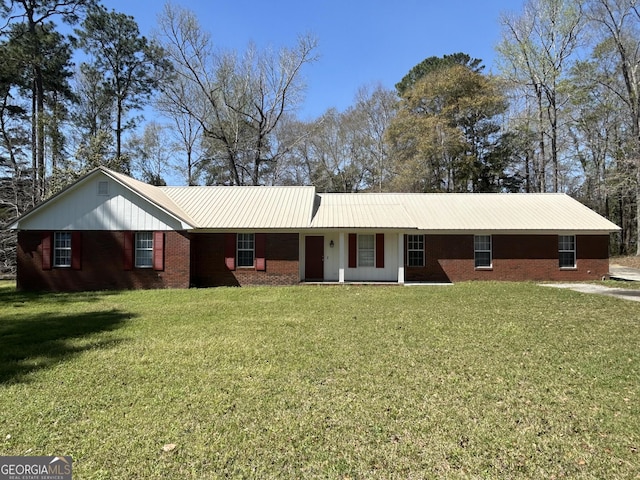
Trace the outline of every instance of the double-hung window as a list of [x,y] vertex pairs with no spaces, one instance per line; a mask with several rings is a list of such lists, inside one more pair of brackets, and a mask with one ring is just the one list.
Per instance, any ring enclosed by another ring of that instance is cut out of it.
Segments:
[[237,263],[238,267],[254,267],[255,247],[255,237],[253,233],[239,233],[237,236]]
[[574,235],[560,235],[558,238],[559,262],[559,268],[576,268],[576,243]]
[[135,237],[135,267],[140,268],[149,268],[153,267],[153,232],[136,232]]
[[358,267],[371,267],[375,266],[375,235],[358,235]]
[[490,268],[492,265],[492,239],[490,235],[476,235],[474,238],[474,250],[475,268]]
[[54,232],[54,254],[53,258],[54,260],[53,267],[71,267],[72,257],[72,237],[71,232]]
[[424,266],[425,262],[424,247],[424,235],[407,235],[407,265],[411,267],[420,267]]

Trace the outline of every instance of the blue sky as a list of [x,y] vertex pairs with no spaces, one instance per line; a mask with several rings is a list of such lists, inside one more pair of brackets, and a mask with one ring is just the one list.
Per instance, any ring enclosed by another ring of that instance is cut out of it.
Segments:
[[[483,60],[487,71],[493,71],[494,47],[500,38],[499,14],[521,10],[522,0],[408,0],[384,1],[314,0],[310,2],[297,0],[172,0],[173,4],[189,9],[199,17],[201,26],[209,32],[218,47],[243,51],[251,40],[259,47],[293,46],[299,34],[310,33],[318,38],[320,59],[304,71],[308,88],[306,99],[299,113],[302,120],[311,120],[332,107],[342,110],[351,106],[359,86],[379,84],[391,89],[415,65],[427,57],[462,52]],[[102,0],[105,7],[134,16],[143,34],[150,36],[155,28],[157,16],[163,9],[163,0]]]

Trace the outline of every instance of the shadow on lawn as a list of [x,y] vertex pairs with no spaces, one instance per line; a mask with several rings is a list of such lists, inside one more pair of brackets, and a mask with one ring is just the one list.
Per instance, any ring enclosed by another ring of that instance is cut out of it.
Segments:
[[[42,369],[51,367],[84,351],[99,348],[107,348],[120,342],[112,338],[106,339],[94,335],[114,330],[120,327],[124,321],[133,318],[131,314],[118,310],[111,310],[76,314],[67,314],[60,312],[19,315],[15,318],[7,319],[0,314],[0,384],[24,381],[27,374]],[[19,308],[25,302],[36,301],[45,305],[50,300],[43,295],[2,292],[0,298],[2,309]]]
[[[75,292],[66,292],[62,293],[56,292],[24,292],[16,290],[14,283],[8,286],[0,284],[0,307],[3,309],[7,307],[19,307],[31,302],[36,302],[41,305],[51,303],[57,305],[71,303],[75,303],[79,301],[88,302],[92,302],[97,301],[107,296],[114,295],[118,293],[117,291],[97,291]],[[0,310],[0,317],[3,311]]]

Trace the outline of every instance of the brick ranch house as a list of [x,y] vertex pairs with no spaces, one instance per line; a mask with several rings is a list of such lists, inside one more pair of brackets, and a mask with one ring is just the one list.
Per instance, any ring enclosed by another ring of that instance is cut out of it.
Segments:
[[620,228],[565,194],[318,194],[313,187],[156,187],[100,167],[16,220],[9,228],[18,230],[17,285],[20,290],[75,291],[79,290],[201,287],[257,285],[294,285],[303,282],[455,282],[473,280],[550,280],[569,281],[599,279],[608,274],[609,235]]

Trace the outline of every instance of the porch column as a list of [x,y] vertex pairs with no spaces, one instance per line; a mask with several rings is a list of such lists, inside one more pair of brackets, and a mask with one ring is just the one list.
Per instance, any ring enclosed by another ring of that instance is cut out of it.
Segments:
[[342,231],[339,234],[339,280],[338,278],[339,283],[344,283],[345,279],[345,260],[344,262],[345,254],[345,235]]
[[404,256],[404,233],[400,233],[398,236],[398,284],[404,284],[405,282]]

